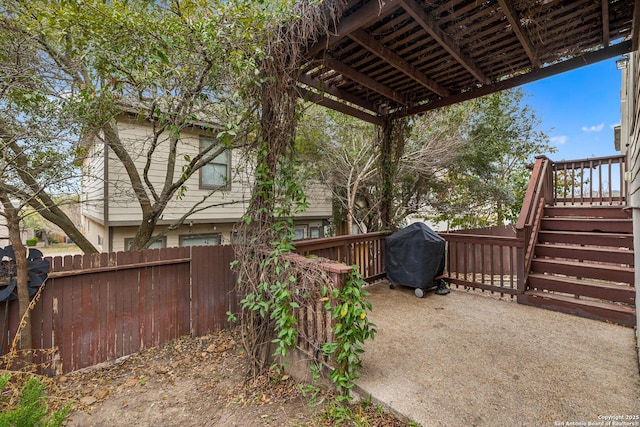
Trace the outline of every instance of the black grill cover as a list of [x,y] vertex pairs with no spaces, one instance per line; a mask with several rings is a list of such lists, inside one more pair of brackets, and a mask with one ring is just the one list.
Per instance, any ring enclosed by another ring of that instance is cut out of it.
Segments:
[[385,253],[387,279],[391,282],[410,287],[426,289],[436,285],[433,282],[434,277],[443,274],[445,263],[445,240],[423,223],[417,222],[391,235],[386,238],[386,255]]

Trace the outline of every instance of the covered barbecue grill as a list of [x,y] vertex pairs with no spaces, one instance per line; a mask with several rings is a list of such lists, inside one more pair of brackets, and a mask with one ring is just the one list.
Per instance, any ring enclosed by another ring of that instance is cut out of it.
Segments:
[[414,288],[416,296],[421,298],[426,290],[439,288],[439,293],[448,293],[443,281],[434,279],[443,274],[445,265],[445,240],[423,223],[417,222],[387,237],[385,258],[386,262],[386,272],[387,278],[393,288],[396,284]]

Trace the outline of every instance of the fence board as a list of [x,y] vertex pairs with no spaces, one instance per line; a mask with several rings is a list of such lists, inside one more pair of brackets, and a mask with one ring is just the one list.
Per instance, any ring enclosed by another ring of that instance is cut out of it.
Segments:
[[192,332],[195,336],[218,331],[228,326],[226,315],[227,310],[237,313],[237,301],[232,293],[235,287],[236,275],[230,268],[230,263],[235,257],[233,247],[229,245],[208,247],[200,246],[191,248],[192,261],[192,307],[193,319]]
[[[214,280],[214,288],[209,290],[211,296],[208,300],[212,306],[210,310],[206,310],[209,315],[207,320],[210,328],[217,329],[224,324],[224,319],[220,314],[225,313],[226,305],[224,299],[224,288],[219,280]],[[209,261],[207,264],[217,271],[224,271],[224,269],[229,267],[223,265],[223,259],[221,256],[220,251],[213,251],[209,250]]]
[[[180,321],[180,327],[177,332],[178,336],[188,335],[191,332],[190,327],[191,318],[190,309],[190,304],[185,304],[181,302],[185,299],[190,302],[191,296],[191,291],[190,268],[188,264],[181,265],[180,277],[183,278],[180,289],[176,289],[176,297],[174,305],[176,309],[176,316]],[[184,247],[176,249],[174,256],[181,258],[186,258],[190,257],[190,253],[189,248]],[[188,281],[183,279],[189,277]]]
[[[232,245],[211,247],[176,248],[82,256],[55,257],[51,259],[51,276],[45,284],[40,300],[32,314],[34,347],[41,349],[57,348],[54,354],[37,360],[48,365],[40,367],[40,372],[46,374],[61,374],[120,357],[189,333],[199,336],[228,327],[226,311],[238,312],[239,304],[235,290],[236,276],[229,266],[235,255]],[[384,242],[377,236],[356,246],[353,242],[332,247],[335,253],[353,262],[356,255],[368,274],[384,271]],[[319,305],[313,313],[301,314],[309,335],[314,352],[325,337],[330,336],[331,316],[325,313],[323,319],[319,318],[324,309]],[[6,354],[19,322],[17,301],[8,304],[7,323],[1,332],[5,342],[0,350],[0,354]]]
[[94,337],[92,333],[95,329],[94,315],[96,310],[91,310],[92,307],[97,307],[96,302],[92,297],[93,293],[92,284],[93,286],[92,280],[87,283],[80,282],[78,287],[79,289],[82,309],[81,314],[80,323],[82,330],[82,338],[75,341],[80,341],[80,364],[83,365],[90,366],[90,359],[93,359],[94,345]]
[[[110,299],[109,288],[109,281],[107,276],[98,274],[95,278],[97,298],[98,307],[104,307],[104,309],[96,310],[98,314],[97,319],[98,324],[97,329],[98,330],[96,340],[96,353],[95,355],[96,361],[101,360],[109,360],[109,355],[107,345],[109,318]],[[98,267],[106,267],[108,264],[108,254],[101,254],[99,258]]]

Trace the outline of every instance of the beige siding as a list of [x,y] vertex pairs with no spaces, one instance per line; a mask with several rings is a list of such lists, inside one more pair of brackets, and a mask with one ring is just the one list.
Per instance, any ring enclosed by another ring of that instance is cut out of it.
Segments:
[[[628,188],[629,194],[628,205],[633,208],[635,265],[640,267],[640,145],[640,55],[636,52],[631,54],[627,67],[622,73],[623,77],[621,99],[621,148],[627,155],[629,184]],[[637,326],[638,340],[640,341],[640,298],[640,274],[635,275]]]
[[87,239],[101,252],[109,252],[109,243],[108,241],[109,237],[107,228],[101,223],[83,215],[82,220],[82,232]]
[[[233,233],[236,223],[200,223],[186,224],[177,229],[167,233],[162,240],[162,247],[175,247],[184,246],[184,237],[200,237],[214,235],[218,235],[220,244],[230,244],[233,240]],[[124,243],[129,239],[133,239],[138,227],[132,226],[121,226],[119,227],[113,227],[112,236],[112,251],[122,251],[127,249]],[[312,229],[322,229],[324,234],[324,222],[320,219],[316,220],[296,220],[295,225],[296,229],[304,229],[304,238],[310,238]],[[156,227],[154,234],[160,233],[166,229],[166,226],[161,225]],[[106,246],[100,249],[106,251]]]
[[97,221],[104,223],[104,154],[104,146],[101,142],[97,141],[91,146],[91,150],[83,163],[82,189],[81,202],[82,215],[90,217]]
[[309,205],[306,211],[298,216],[302,218],[307,218],[311,217],[327,219],[332,218],[332,206],[331,191],[322,184],[320,183],[315,183],[308,186],[309,187],[305,190]]
[[[108,150],[107,157],[97,146],[85,162],[86,175],[83,181],[83,230],[93,244],[98,246],[98,235],[102,243],[100,251],[117,251],[126,249],[125,240],[133,237],[142,218],[141,210],[123,165],[112,150]],[[240,150],[231,152],[231,184],[229,189],[212,191],[200,188],[200,173],[195,173],[186,183],[186,192],[179,198],[174,196],[165,209],[156,228],[156,234],[183,216],[190,208],[199,203],[204,209],[189,216],[182,227],[167,234],[162,243],[169,248],[181,245],[181,236],[220,234],[220,244],[231,243],[233,227],[241,218],[248,207],[253,183],[253,159],[241,158]],[[154,152],[148,155],[152,140],[152,128],[148,123],[129,118],[121,118],[118,125],[118,131],[139,173],[143,176],[147,155],[151,157],[148,172],[149,179],[158,194],[162,191],[169,152],[167,135],[159,139]],[[296,218],[297,234],[308,238],[315,234],[324,233],[324,226],[332,215],[332,209],[330,192],[317,182],[307,189],[309,208]],[[173,181],[178,179],[186,162],[185,155],[193,157],[200,151],[200,136],[206,136],[205,131],[191,130],[182,132],[176,168]],[[104,193],[105,181],[101,177],[107,167],[106,197]],[[151,191],[147,188],[148,198],[153,199]],[[105,199],[108,206],[102,206]]]
[[628,149],[627,153],[628,157],[628,169],[631,175],[629,182],[629,195],[631,201],[640,201],[640,156],[639,156],[640,144],[640,55],[636,54],[632,54],[626,69],[623,72],[624,79],[622,99],[622,109],[621,114],[622,118],[621,127],[621,145],[623,149]]
[[[231,185],[229,190],[217,190],[213,192],[199,188],[199,173],[195,173],[186,183],[187,191],[181,198],[175,197],[169,202],[162,216],[162,222],[171,222],[178,219],[193,206],[199,203],[207,208],[191,215],[189,219],[195,222],[234,222],[240,219],[248,206],[251,195],[253,170],[237,151],[232,151],[231,166]],[[141,220],[141,211],[131,189],[131,185],[121,162],[110,151],[109,156],[109,223],[113,225],[134,225]],[[134,121],[126,121],[119,124],[120,139],[126,142],[138,170],[142,174],[146,160],[146,154],[151,142],[151,128]],[[329,218],[332,213],[330,194],[318,184],[307,190],[309,209],[299,216],[306,218]],[[159,194],[164,182],[168,152],[168,142],[165,138],[159,145],[152,157],[152,161],[149,170],[149,178]],[[194,156],[199,152],[200,134],[193,132],[183,132],[179,158],[174,175],[174,180],[179,178],[182,166],[186,163],[184,155]],[[206,202],[201,201],[207,196]]]
[[[234,224],[229,223],[227,224],[202,224],[184,225],[176,230],[169,232],[164,239],[163,245],[166,247],[176,247],[180,246],[182,236],[204,235],[219,234],[221,239],[221,244],[229,244],[231,241],[231,236]],[[133,226],[129,227],[115,227],[113,230],[113,251],[120,251],[125,250],[125,240],[133,238],[136,232],[137,228]],[[155,232],[156,234],[161,232],[166,228],[163,226],[157,226]]]
[[[195,221],[209,220],[218,221],[228,221],[240,218],[248,203],[251,188],[247,173],[237,166],[240,162],[236,153],[232,153],[231,165],[232,173],[232,181],[230,190],[217,190],[200,206],[210,206],[206,209],[194,214],[189,218]],[[130,183],[123,166],[117,159],[114,153],[109,152],[109,191],[110,195],[109,210],[109,223],[133,224],[141,219],[141,210],[132,192]],[[150,127],[129,121],[119,124],[120,139],[127,141],[129,150],[141,175],[146,161],[146,154],[151,142]],[[173,221],[181,217],[189,208],[202,201],[204,197],[210,194],[210,190],[199,190],[199,174],[197,171],[186,183],[187,191],[181,199],[174,197],[165,209],[162,220]],[[153,155],[148,175],[157,192],[161,192],[165,177],[168,142],[165,137],[161,142]],[[186,164],[185,155],[196,156],[199,150],[199,133],[183,132],[179,157],[173,179],[178,179],[181,173],[182,166]],[[152,197],[149,191],[147,196]]]
[[9,231],[7,225],[6,219],[4,216],[0,215],[0,248],[2,248],[6,246],[11,245],[11,241],[9,239]]

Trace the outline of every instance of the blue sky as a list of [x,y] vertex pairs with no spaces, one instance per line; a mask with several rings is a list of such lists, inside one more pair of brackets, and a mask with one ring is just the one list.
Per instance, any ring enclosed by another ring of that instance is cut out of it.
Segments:
[[621,72],[617,70],[615,62],[617,58],[607,60],[522,86],[528,94],[524,101],[531,106],[542,121],[541,128],[551,139],[551,145],[557,146],[557,152],[548,156],[553,160],[566,160],[605,156],[616,154],[613,143],[613,126],[620,123],[620,100]]

